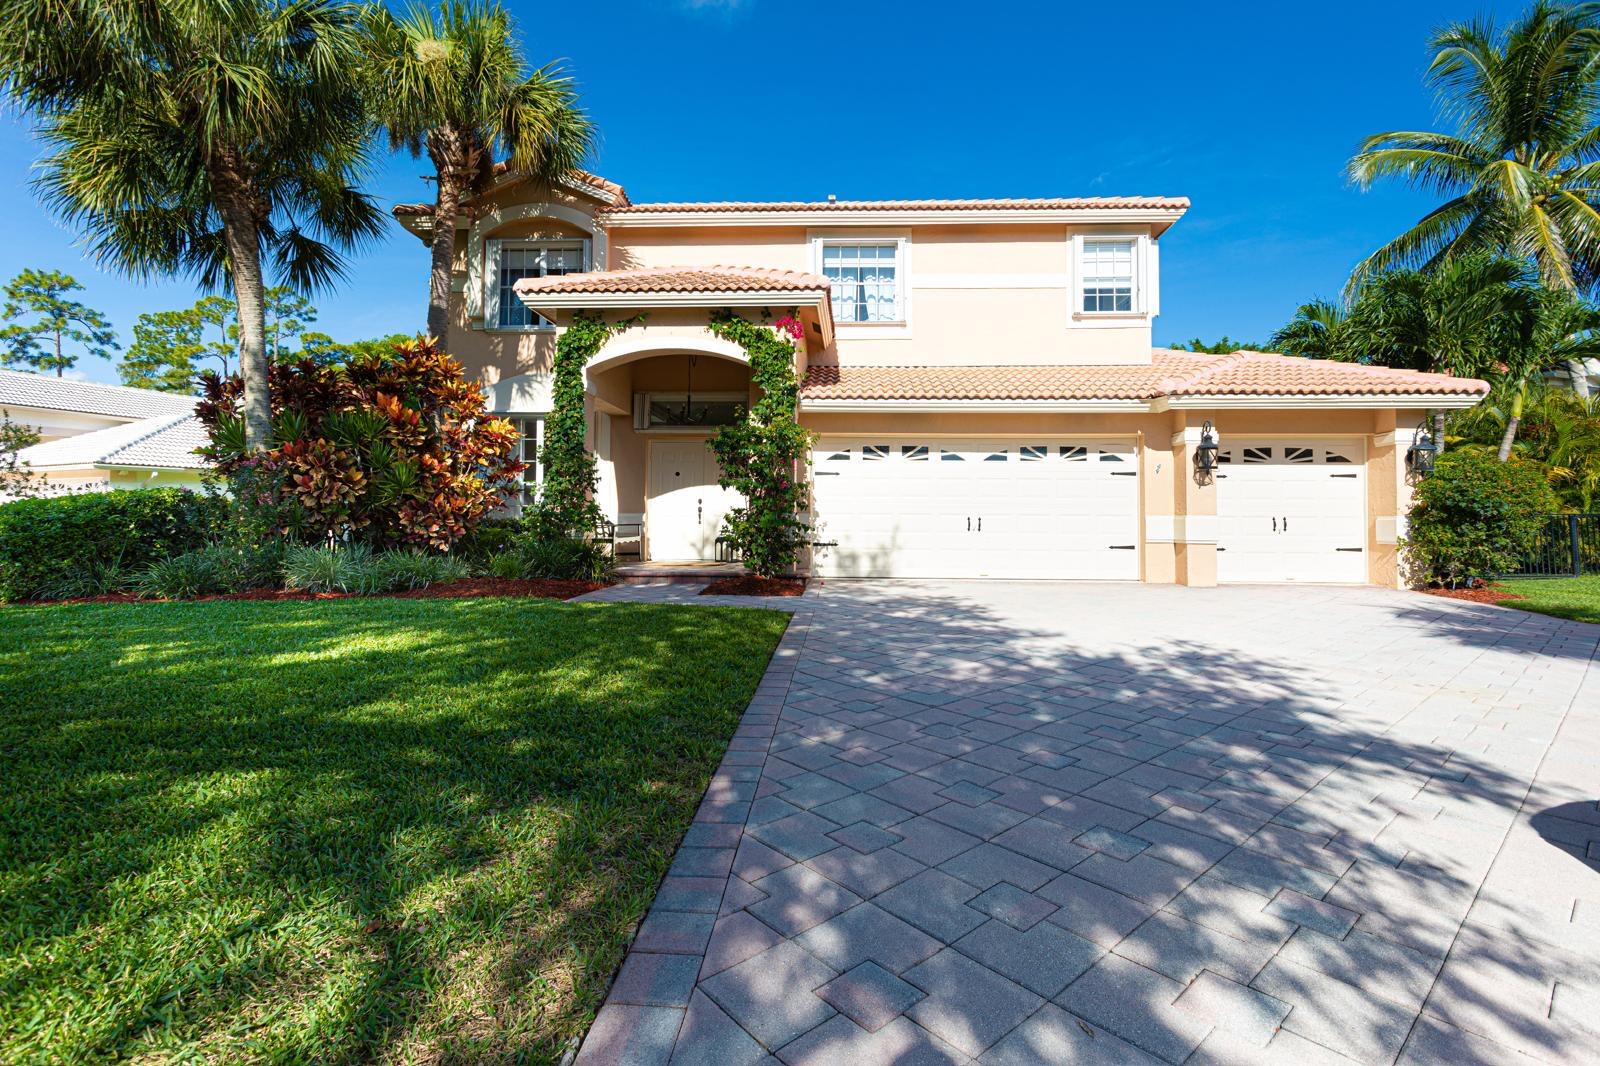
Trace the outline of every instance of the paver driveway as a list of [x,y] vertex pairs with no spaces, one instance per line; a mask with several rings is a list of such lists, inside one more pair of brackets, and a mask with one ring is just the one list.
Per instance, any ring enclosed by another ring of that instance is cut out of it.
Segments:
[[[579,1063],[787,1063],[1342,1062],[1600,1062],[1600,668],[1594,666],[1600,627],[1384,590],[948,583],[837,585],[783,605],[798,612],[584,1046]],[[612,598],[683,598],[684,590],[621,589]]]

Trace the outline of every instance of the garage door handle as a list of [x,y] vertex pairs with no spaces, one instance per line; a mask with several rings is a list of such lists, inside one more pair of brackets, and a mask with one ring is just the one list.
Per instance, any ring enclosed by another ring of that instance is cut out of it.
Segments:
[[1365,550],[1360,547],[1341,547],[1334,550],[1340,552],[1352,552],[1359,553]]
[[1120,476],[1137,477],[1137,471],[1112,471],[1110,476]]
[[815,471],[813,475],[817,477],[826,476],[840,476],[840,472],[836,471]]
[[1131,544],[1125,545],[1109,545],[1108,548],[1112,550],[1135,550],[1137,545]]
[[1328,475],[1333,478],[1348,478],[1352,479],[1357,478],[1357,474],[1353,473],[1337,473]]

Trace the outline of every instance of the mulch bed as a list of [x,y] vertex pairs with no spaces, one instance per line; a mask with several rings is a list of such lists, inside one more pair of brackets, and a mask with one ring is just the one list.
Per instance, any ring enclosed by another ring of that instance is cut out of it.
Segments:
[[1423,590],[1426,594],[1481,604],[1498,605],[1505,602],[1526,599],[1524,597],[1492,584],[1485,584],[1467,588],[1431,588]]
[[742,576],[722,579],[711,583],[702,590],[700,595],[759,596],[772,596],[791,597],[804,595],[806,585],[803,580],[783,578],[764,578],[753,576]]
[[[358,598],[396,598],[419,599],[485,597],[519,597],[568,599],[607,587],[600,583],[571,580],[514,579],[484,577],[464,579],[432,585],[422,589],[368,595],[353,593],[260,589],[239,593],[198,597],[186,602],[270,600],[275,601],[313,601]],[[174,602],[158,600],[144,600],[131,594],[106,595],[57,601],[52,602],[100,604],[140,602]]]

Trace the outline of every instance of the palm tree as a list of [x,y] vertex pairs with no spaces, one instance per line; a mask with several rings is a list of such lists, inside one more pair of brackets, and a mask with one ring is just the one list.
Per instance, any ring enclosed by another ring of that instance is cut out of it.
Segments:
[[264,261],[292,287],[306,291],[326,284],[342,271],[341,250],[381,232],[382,214],[352,183],[363,167],[369,127],[354,70],[359,52],[358,11],[340,0],[49,0],[0,0],[0,86],[39,121],[39,133],[50,147],[37,183],[46,201],[70,224],[82,229],[99,259],[135,276],[189,274],[209,288],[230,282],[238,304],[246,438],[250,447],[264,447],[271,432],[264,338]]
[[[1540,0],[1522,18],[1501,30],[1488,21],[1454,24],[1437,31],[1430,42],[1433,57],[1427,75],[1455,132],[1395,131],[1369,136],[1347,166],[1351,177],[1362,188],[1390,176],[1448,197],[1411,228],[1377,250],[1356,268],[1352,288],[1377,272],[1397,266],[1434,265],[1470,249],[1492,249],[1533,260],[1547,286],[1572,290],[1588,289],[1600,276],[1600,127],[1595,120],[1600,98],[1600,4],[1553,4]],[[1587,392],[1580,367],[1568,367],[1575,390]]]
[[1508,460],[1518,432],[1529,393],[1551,367],[1583,361],[1600,355],[1600,310],[1566,290],[1546,290],[1536,292],[1531,315],[1523,316],[1520,322],[1508,323],[1515,332],[1514,340],[1502,349],[1496,386],[1505,397],[1505,424],[1497,454],[1501,463]]
[[552,65],[529,70],[516,40],[510,15],[494,0],[445,0],[437,13],[416,5],[399,17],[380,5],[370,8],[367,20],[368,71],[373,112],[388,132],[392,147],[427,156],[435,167],[435,199],[427,327],[430,335],[445,340],[457,220],[463,199],[484,189],[492,179],[496,153],[503,155],[512,168],[546,181],[574,170],[593,149],[594,126],[578,106],[572,81]]
[[[1342,325],[1338,346],[1330,355],[1336,359],[1428,372],[1474,376],[1488,373],[1514,341],[1534,310],[1535,292],[1525,265],[1516,260],[1479,252],[1451,259],[1428,271],[1394,270],[1372,277],[1359,291]],[[1444,439],[1444,413],[1434,413],[1436,442],[1442,450]]]
[[1315,299],[1298,307],[1293,320],[1270,335],[1269,346],[1273,351],[1304,358],[1339,359],[1345,347],[1344,338],[1347,310],[1343,303],[1319,299]]

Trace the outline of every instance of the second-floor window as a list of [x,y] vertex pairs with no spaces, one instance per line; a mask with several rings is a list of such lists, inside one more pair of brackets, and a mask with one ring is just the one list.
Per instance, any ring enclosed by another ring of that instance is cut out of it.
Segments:
[[1135,241],[1131,239],[1085,239],[1082,243],[1080,270],[1082,295],[1081,310],[1088,313],[1136,312],[1135,257]]
[[891,240],[879,242],[829,242],[821,245],[822,274],[830,281],[833,316],[837,323],[899,323],[905,320],[901,297],[900,242]]
[[504,241],[498,247],[497,289],[498,301],[497,327],[508,329],[549,327],[549,321],[528,309],[514,292],[514,284],[522,278],[581,272],[583,268],[583,247],[581,241],[541,242]]

